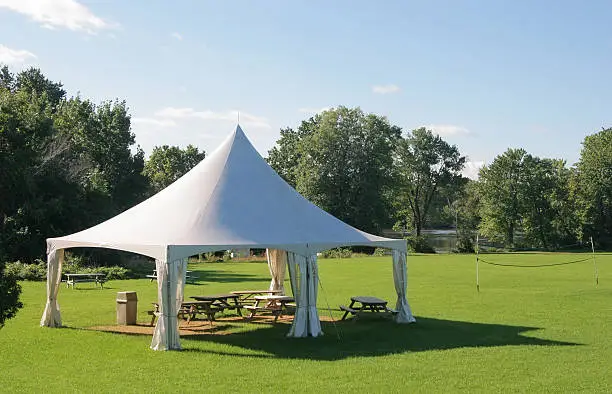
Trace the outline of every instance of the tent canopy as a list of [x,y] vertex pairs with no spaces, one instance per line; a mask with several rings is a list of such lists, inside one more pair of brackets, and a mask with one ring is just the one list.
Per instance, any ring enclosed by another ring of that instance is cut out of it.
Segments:
[[185,175],[157,194],[126,211],[96,226],[67,236],[47,239],[48,252],[74,247],[100,247],[130,251],[168,262],[204,252],[224,249],[247,248],[266,248],[281,249],[305,256],[334,247],[356,245],[369,245],[389,248],[406,252],[406,242],[377,236],[363,232],[339,220],[308,201],[283,180],[263,159],[248,140],[238,125],[219,147]]
[[277,174],[256,151],[238,126],[217,150],[167,188],[136,206],[100,224],[80,232],[62,237],[48,239],[47,300],[40,326],[61,327],[61,316],[57,300],[65,249],[75,247],[101,247],[135,252],[155,258],[158,277],[158,300],[160,308],[151,346],[155,350],[181,349],[177,314],[183,301],[187,257],[199,253],[223,249],[244,248],[263,248],[286,251],[286,259],[271,261],[285,255],[274,252],[269,253],[269,264],[274,283],[280,283],[285,261],[289,269],[293,293],[297,306],[294,321],[288,335],[294,337],[317,336],[322,335],[317,309],[317,293],[318,273],[316,252],[339,246],[366,245],[393,248],[393,276],[398,297],[396,322],[407,323],[414,321],[406,296],[406,242],[375,236],[350,226],[320,209],[300,195]]

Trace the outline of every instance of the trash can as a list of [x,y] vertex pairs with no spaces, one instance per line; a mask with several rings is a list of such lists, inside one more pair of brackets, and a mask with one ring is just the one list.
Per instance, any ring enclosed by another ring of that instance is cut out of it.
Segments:
[[117,325],[136,325],[137,319],[137,293],[134,291],[125,291],[121,292],[118,292],[116,301],[117,303]]

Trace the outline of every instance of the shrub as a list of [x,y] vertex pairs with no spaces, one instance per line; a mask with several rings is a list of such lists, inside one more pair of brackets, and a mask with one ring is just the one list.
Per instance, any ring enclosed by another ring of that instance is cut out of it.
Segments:
[[467,233],[460,233],[459,237],[457,241],[456,248],[458,253],[473,253],[475,250],[475,243],[472,235]]
[[120,267],[125,267],[127,270],[127,278],[141,278],[147,275],[152,273],[156,268],[155,260],[151,258],[145,256],[137,255],[130,256],[132,257],[122,259]]
[[421,235],[421,236],[412,235],[407,237],[406,238],[408,246],[408,251],[412,253],[435,253],[435,251],[431,245],[430,245],[425,237]]
[[70,253],[65,253],[64,264],[63,262],[62,271],[64,273],[80,273],[82,268],[86,266],[86,260],[84,256]]
[[130,275],[130,271],[124,267],[116,266],[112,266],[110,267],[90,267],[82,268],[76,273],[102,273],[106,275],[106,280],[117,280],[128,279]]
[[21,292],[21,287],[17,281],[18,280],[16,276],[6,270],[3,263],[0,263],[0,329],[4,326],[5,321],[15,316],[18,309],[24,305],[18,300]]
[[373,256],[385,256],[387,253],[388,255],[388,250],[384,248],[382,248],[378,247],[374,249]]
[[15,278],[18,280],[39,281],[43,281],[46,280],[47,268],[46,263],[41,260],[36,260],[36,263],[28,264],[22,263],[19,261],[8,263],[6,265],[5,271],[8,276]]
[[321,255],[322,258],[348,258],[352,257],[352,250],[349,248],[334,248],[336,249],[332,249],[325,251],[323,251]]

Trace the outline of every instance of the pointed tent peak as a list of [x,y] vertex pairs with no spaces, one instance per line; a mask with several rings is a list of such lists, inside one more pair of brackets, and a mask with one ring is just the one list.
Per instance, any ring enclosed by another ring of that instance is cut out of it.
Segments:
[[220,147],[227,145],[232,145],[234,141],[239,139],[248,141],[250,143],[240,124],[237,124],[235,129],[230,133],[229,134],[221,145]]

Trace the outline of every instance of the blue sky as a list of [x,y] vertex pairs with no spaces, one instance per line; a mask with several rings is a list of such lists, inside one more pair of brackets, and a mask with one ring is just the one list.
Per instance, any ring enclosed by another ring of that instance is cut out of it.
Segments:
[[294,127],[322,108],[344,105],[383,115],[406,131],[427,125],[469,157],[471,168],[490,161],[510,147],[523,148],[536,156],[562,158],[572,164],[579,159],[582,138],[612,124],[612,41],[609,33],[610,1],[366,1],[143,1],[0,0],[0,60],[16,71],[31,65],[39,67],[50,79],[62,81],[71,95],[80,94],[97,102],[106,99],[125,99],[130,107],[137,141],[148,154],[155,145],[195,145],[210,153],[234,127],[240,110],[242,127],[263,156],[278,138],[280,127]]

